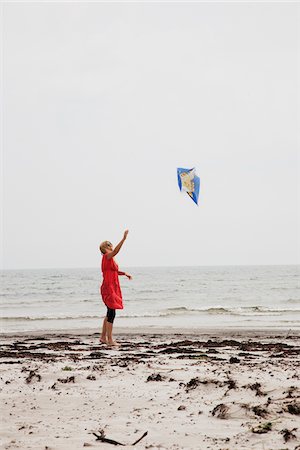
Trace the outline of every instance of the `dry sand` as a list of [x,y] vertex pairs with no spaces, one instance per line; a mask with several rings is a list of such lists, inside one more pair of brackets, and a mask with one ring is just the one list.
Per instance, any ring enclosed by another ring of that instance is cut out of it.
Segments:
[[[125,444],[124,449],[265,449],[299,449],[300,434],[299,337],[295,330],[288,334],[273,330],[256,331],[228,330],[221,333],[213,330],[195,331],[184,333],[162,334],[162,330],[151,330],[126,334],[120,331],[116,336],[122,345],[119,349],[111,349],[99,344],[98,335],[81,332],[44,334],[38,333],[1,336],[1,449],[80,449],[84,447],[107,449],[116,448],[114,444],[99,441],[95,435]],[[131,445],[148,432],[135,446]]]

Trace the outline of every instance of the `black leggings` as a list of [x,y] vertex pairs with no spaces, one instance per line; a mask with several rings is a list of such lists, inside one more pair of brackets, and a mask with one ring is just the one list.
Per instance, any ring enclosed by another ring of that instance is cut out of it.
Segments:
[[115,318],[116,313],[115,309],[111,309],[107,307],[107,322],[112,323],[113,323],[113,322]]

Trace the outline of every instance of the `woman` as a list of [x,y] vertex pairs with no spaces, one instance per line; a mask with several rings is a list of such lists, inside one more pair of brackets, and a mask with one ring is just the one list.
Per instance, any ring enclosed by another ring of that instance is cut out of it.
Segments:
[[119,242],[115,248],[113,246],[109,241],[105,241],[100,244],[100,250],[103,255],[101,269],[102,267],[103,281],[101,287],[101,294],[103,301],[107,307],[107,314],[103,321],[102,332],[100,340],[103,343],[113,346],[118,346],[117,342],[113,340],[112,335],[113,324],[116,313],[115,309],[123,309],[122,293],[119,282],[119,275],[124,275],[130,280],[132,279],[131,275],[124,272],[119,271],[118,266],[114,260],[114,256],[118,254],[126,239],[128,234],[128,229],[124,233],[123,239]]

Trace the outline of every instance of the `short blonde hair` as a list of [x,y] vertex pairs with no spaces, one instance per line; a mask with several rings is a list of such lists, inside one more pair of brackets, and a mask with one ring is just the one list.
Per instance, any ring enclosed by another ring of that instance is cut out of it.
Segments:
[[105,249],[110,245],[112,245],[110,241],[104,241],[100,244],[99,249],[102,254],[105,254]]

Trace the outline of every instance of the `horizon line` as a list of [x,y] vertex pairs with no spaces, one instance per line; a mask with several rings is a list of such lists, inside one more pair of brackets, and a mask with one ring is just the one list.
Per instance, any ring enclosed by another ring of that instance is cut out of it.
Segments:
[[[122,267],[138,269],[143,268],[172,268],[205,267],[256,267],[295,266],[299,266],[300,268],[300,263],[276,263],[272,264],[213,264],[191,265],[148,265],[132,266],[122,265]],[[78,267],[80,266],[73,267],[67,266],[69,267],[42,267],[36,268],[38,267],[32,268],[1,268],[0,270],[1,272],[10,271],[18,271],[47,270],[71,270],[94,269],[98,269],[102,267],[96,266],[86,266]]]

